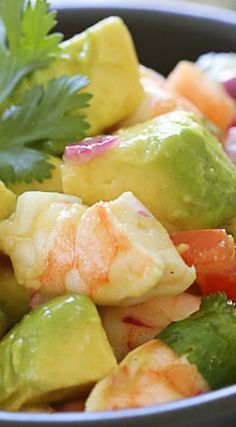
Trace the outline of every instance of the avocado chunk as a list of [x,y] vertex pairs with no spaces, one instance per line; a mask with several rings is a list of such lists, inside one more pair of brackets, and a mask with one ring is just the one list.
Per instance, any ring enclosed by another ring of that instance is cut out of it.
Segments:
[[129,31],[121,19],[117,17],[111,17],[103,20],[80,34],[61,44],[62,51],[61,56],[57,60],[53,62],[49,69],[35,72],[29,79],[26,80],[20,90],[28,89],[36,84],[43,84],[47,83],[51,80],[65,75],[72,76],[79,74],[86,75],[91,83],[84,90],[91,93],[93,97],[88,108],[84,112],[91,127],[88,131],[88,135],[94,135],[103,132],[129,115],[135,108],[138,104],[143,94],[141,85],[139,81],[139,74],[138,63],[134,46]]
[[16,201],[16,196],[13,192],[6,188],[6,187],[2,181],[0,181],[0,221],[5,219],[8,218],[13,211],[15,207]]
[[21,322],[13,328],[0,344],[0,409],[9,410],[18,410],[24,405],[40,403],[46,403],[75,395],[83,394],[87,388],[111,372],[116,365],[116,361],[102,326],[101,321],[94,304],[86,296],[72,295],[58,297],[25,316]]
[[125,191],[130,190],[157,218],[168,230],[217,227],[236,215],[236,169],[224,152],[220,144],[196,117],[191,113],[180,111],[175,111],[153,119],[148,122],[118,131],[119,142],[103,154],[83,163],[67,161],[62,168],[63,191],[67,193],[80,196],[85,203],[89,205],[99,200],[109,200],[116,197]]
[[20,182],[12,183],[7,184],[8,188],[16,194],[19,195],[27,191],[34,191],[57,192],[62,192],[61,169],[62,160],[54,156],[50,156],[49,162],[55,167],[51,171],[51,177],[47,179],[43,180],[43,182],[33,181],[29,183],[24,182]]
[[17,282],[10,259],[4,255],[0,251],[0,308],[2,313],[2,317],[0,315],[0,322],[4,315],[5,319],[4,322],[6,327],[2,328],[0,327],[2,334],[0,333],[1,336],[3,336],[3,332],[10,329],[14,324],[22,319],[23,315],[27,313],[29,309],[28,305],[30,294],[28,290],[24,288]]

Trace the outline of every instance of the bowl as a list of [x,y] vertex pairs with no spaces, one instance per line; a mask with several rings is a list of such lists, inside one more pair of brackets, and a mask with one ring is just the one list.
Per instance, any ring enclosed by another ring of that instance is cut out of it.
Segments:
[[[212,51],[236,51],[236,13],[215,8],[194,5],[192,6],[186,3],[169,2],[155,3],[155,7],[144,2],[135,7],[120,6],[123,0],[119,1],[119,6],[109,6],[108,2],[100,2],[100,7],[89,7],[88,0],[78,8],[73,6],[74,1],[65,0],[66,9],[60,9],[58,29],[68,37],[79,32],[103,18],[112,15],[119,15],[127,24],[134,38],[140,62],[159,71],[164,74],[168,73],[181,58],[194,60],[202,53]],[[165,427],[236,427],[236,385],[229,387],[225,388],[199,396],[152,407],[127,410],[123,411],[87,414],[81,413],[65,413],[45,414],[0,412],[0,427],[35,427],[39,426],[48,427]]]

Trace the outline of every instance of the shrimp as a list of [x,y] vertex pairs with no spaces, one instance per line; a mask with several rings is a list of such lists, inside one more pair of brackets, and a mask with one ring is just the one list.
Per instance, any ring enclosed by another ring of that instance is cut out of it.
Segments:
[[194,64],[188,61],[181,61],[170,74],[167,79],[170,89],[180,95],[185,97],[197,107],[202,113],[206,117],[212,122],[221,130],[223,134],[227,131],[236,114],[236,109],[234,101],[227,93],[221,84],[210,78],[205,74]]
[[140,103],[134,112],[119,124],[119,127],[123,127],[135,125],[135,124],[144,122],[159,115],[167,113],[174,110],[186,110],[195,113],[197,116],[202,117],[202,115],[198,108],[185,98],[177,94],[169,88],[165,78],[153,70],[140,65],[140,81],[143,88],[144,95]]
[[194,312],[198,310],[200,305],[200,297],[195,296],[187,293],[183,293],[179,295],[168,297],[157,297],[142,303],[136,305],[125,307],[101,307],[100,312],[101,318],[109,340],[118,361],[122,360],[130,351],[139,346],[152,339],[173,321],[177,321],[186,318]]
[[185,357],[179,357],[165,344],[159,340],[152,340],[129,353],[126,357],[111,375],[99,381],[92,391],[86,403],[86,412],[109,410],[113,410],[146,406],[163,403],[192,396],[198,395],[209,390],[208,384],[199,372],[195,365],[190,365]]
[[[41,293],[42,299],[71,292],[88,295],[96,304],[107,305],[134,304],[158,295],[177,295],[189,287],[194,281],[196,276],[194,267],[188,267],[182,259],[165,229],[143,205],[129,191],[111,202],[99,202],[88,208],[82,204],[79,198],[53,193],[27,192],[18,198],[16,212],[10,219],[0,223],[0,246],[11,259],[18,282],[33,292]],[[34,300],[40,300],[38,294]]]

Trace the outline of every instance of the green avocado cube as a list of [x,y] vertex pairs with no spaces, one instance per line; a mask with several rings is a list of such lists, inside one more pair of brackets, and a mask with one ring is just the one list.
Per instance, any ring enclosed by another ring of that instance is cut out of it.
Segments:
[[106,336],[95,306],[86,296],[68,295],[55,298],[24,317],[22,321],[12,329],[6,337],[0,342],[0,410],[18,410],[24,406],[40,403],[46,403],[68,397],[81,395],[96,382],[111,372],[116,365],[116,361]]
[[[28,301],[29,303],[30,294],[28,290],[27,290],[17,282],[10,259],[4,255],[0,251],[0,308],[2,313],[5,317],[5,329],[0,327],[0,337],[2,337],[6,331],[10,329],[14,324],[22,319],[22,318],[29,310]],[[4,317],[0,316],[1,320]]]
[[62,169],[63,189],[65,193],[79,196],[86,204],[91,205],[100,200],[110,200],[115,198],[126,191],[132,191],[137,198],[146,206],[169,231],[178,230],[218,227],[236,215],[236,168],[224,152],[221,145],[206,128],[201,121],[192,114],[184,111],[176,111],[155,118],[145,123],[121,130],[117,134],[119,138],[117,144],[101,154],[83,163],[79,160],[66,161]]

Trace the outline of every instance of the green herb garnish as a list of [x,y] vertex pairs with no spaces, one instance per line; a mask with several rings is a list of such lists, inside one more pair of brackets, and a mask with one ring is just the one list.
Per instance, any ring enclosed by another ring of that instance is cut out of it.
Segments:
[[[85,130],[90,127],[85,121],[83,115],[70,115],[69,113],[73,110],[87,107],[91,95],[84,93],[78,93],[78,91],[86,86],[88,82],[86,77],[79,76],[71,78],[65,76],[59,79],[51,81],[45,89],[43,86],[37,86],[26,92],[21,105],[12,107],[6,111],[0,122],[0,179],[6,183],[20,181],[30,182],[35,179],[41,182],[46,178],[50,178],[50,170],[54,167],[50,164],[48,154],[37,149],[43,141],[51,140],[60,141],[71,141],[75,136],[83,138]],[[34,143],[34,149],[28,145]]]
[[174,322],[161,332],[157,337],[162,340],[168,345],[180,356],[185,355],[190,363],[195,364],[212,389],[214,389],[232,384],[236,382],[236,319],[234,315],[234,306],[232,302],[228,300],[225,294],[219,293],[203,298],[199,311],[195,313],[185,320]]
[[1,0],[0,3],[0,95],[0,104],[8,96],[20,81],[24,77],[33,71],[40,68],[46,67],[56,56],[59,51],[59,43],[62,39],[62,35],[57,33],[48,35],[56,23],[55,16],[55,12],[49,12],[49,8],[46,0],[37,0],[33,6],[30,1],[20,0]]
[[46,0],[0,0],[0,131],[0,179],[6,183],[24,182],[29,183],[33,180],[41,182],[51,176],[51,171],[54,167],[50,162],[48,151],[58,154],[62,152],[65,145],[75,140],[84,138],[86,130],[90,127],[83,114],[73,114],[75,110],[87,108],[91,95],[80,91],[86,87],[88,83],[87,77],[79,75],[72,78],[66,76],[53,80],[46,86],[36,86],[24,93],[16,105],[11,105],[11,101],[14,97],[14,91],[22,80],[35,70],[47,67],[60,53],[61,34],[49,34],[56,23],[56,13],[49,10],[49,6]]

